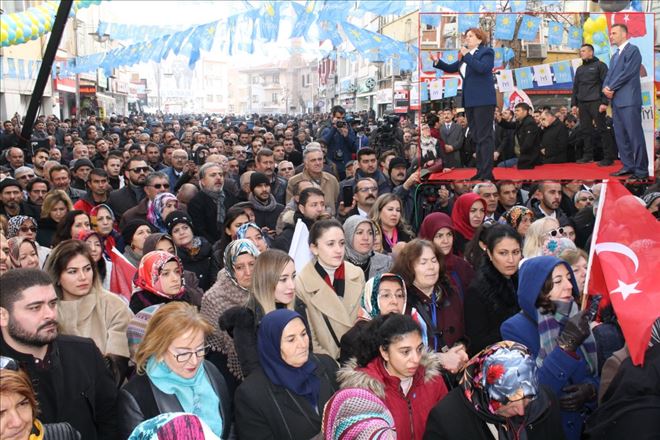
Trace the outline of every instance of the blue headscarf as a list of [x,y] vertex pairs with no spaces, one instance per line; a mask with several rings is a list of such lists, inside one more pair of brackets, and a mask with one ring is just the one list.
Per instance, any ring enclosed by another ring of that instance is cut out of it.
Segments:
[[310,359],[302,366],[298,368],[289,365],[281,358],[281,338],[284,329],[289,322],[296,318],[302,319],[309,334],[309,328],[300,314],[288,309],[279,309],[266,314],[262,320],[258,332],[258,338],[257,342],[260,362],[264,373],[271,382],[305,398],[313,407],[317,409],[320,389],[320,381],[314,374],[316,363]]

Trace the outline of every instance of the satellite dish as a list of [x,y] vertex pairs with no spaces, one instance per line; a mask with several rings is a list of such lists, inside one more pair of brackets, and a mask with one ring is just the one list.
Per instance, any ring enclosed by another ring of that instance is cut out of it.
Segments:
[[601,9],[605,12],[618,12],[628,8],[630,4],[630,0],[599,0],[598,3]]

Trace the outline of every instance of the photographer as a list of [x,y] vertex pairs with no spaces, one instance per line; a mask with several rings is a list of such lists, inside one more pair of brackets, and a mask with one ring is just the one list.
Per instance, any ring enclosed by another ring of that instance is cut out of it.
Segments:
[[405,157],[404,153],[403,132],[398,126],[399,122],[399,117],[396,115],[385,115],[379,123],[378,128],[371,133],[370,146],[379,154],[380,154],[388,150],[395,150],[400,157]]
[[332,125],[324,130],[321,138],[327,143],[328,147],[327,158],[335,164],[339,173],[341,180],[345,179],[345,166],[352,159],[352,155],[357,152],[357,140],[356,135],[344,119],[346,113],[344,108],[340,106],[334,106],[331,111],[332,115]]

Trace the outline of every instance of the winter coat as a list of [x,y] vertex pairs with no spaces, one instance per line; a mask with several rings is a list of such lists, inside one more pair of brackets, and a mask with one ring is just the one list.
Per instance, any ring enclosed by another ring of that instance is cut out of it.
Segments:
[[582,64],[576,69],[573,81],[573,92],[571,98],[571,106],[577,106],[582,103],[596,101],[600,101],[601,104],[609,105],[609,99],[602,93],[603,83],[608,71],[608,66],[596,57],[587,60],[583,60]]
[[469,342],[468,346],[470,357],[488,346],[501,340],[500,327],[505,320],[516,314],[519,310],[516,293],[517,277],[506,278],[496,269],[490,261],[486,260],[480,266],[470,284],[465,300],[465,316],[466,336]]
[[[459,387],[454,389],[437,405],[433,409],[429,415],[423,440],[491,440],[495,438],[489,428],[488,424],[495,425],[502,424],[505,419],[494,416],[488,417],[474,408],[473,404],[466,399],[463,389]],[[532,400],[526,409],[526,417],[525,428],[527,440],[561,440],[566,438],[561,427],[561,421],[559,413],[559,405],[556,397],[549,389],[542,387],[536,399]]]
[[321,277],[315,269],[315,260],[311,260],[295,278],[296,295],[306,306],[308,321],[311,330],[313,346],[316,353],[329,354],[334,360],[339,357],[339,340],[354,324],[357,319],[363,288],[365,283],[363,271],[349,262],[345,262],[345,281],[344,298],[339,297],[336,293]]
[[338,379],[341,388],[361,388],[369,390],[381,399],[392,414],[398,439],[418,440],[422,439],[429,413],[434,406],[447,395],[447,389],[440,370],[440,361],[438,355],[434,353],[423,353],[417,372],[416,370],[410,390],[405,396],[401,389],[401,382],[399,378],[388,373],[380,356],[376,357],[363,368],[358,368],[355,360],[351,360],[338,372]]
[[[547,257],[535,257],[526,261],[525,265],[536,265],[529,270],[536,276],[526,278],[518,287],[517,296],[521,311],[504,322],[500,328],[502,339],[515,341],[527,346],[532,355],[536,357],[540,349],[540,336],[538,328],[538,313],[535,303],[546,279],[555,267],[547,263]],[[598,389],[598,380],[590,371],[587,363],[580,352],[575,353],[576,358],[567,353],[557,346],[547,355],[538,371],[539,383],[548,386],[559,398],[564,394],[562,388],[572,384],[591,383]],[[568,439],[579,439],[582,430],[583,418],[581,413],[562,410],[561,414],[564,431]]]
[[51,217],[47,217],[38,219],[37,242],[42,246],[47,247],[51,247],[53,239],[55,235],[58,224]]
[[340,182],[340,194],[343,194],[343,188],[348,187],[355,189],[355,187],[357,180],[365,178],[372,178],[377,181],[378,189],[378,194],[382,194],[391,192],[392,190],[391,182],[388,179],[380,170],[376,170],[374,174],[370,176],[365,175],[359,168],[355,172],[355,176],[347,179]]
[[626,358],[621,364],[617,373],[605,393],[599,406],[592,414],[587,421],[586,435],[590,439],[609,440],[629,438],[634,439],[646,439],[657,438],[660,433],[660,367],[660,345],[656,345],[647,349],[643,366],[634,366],[630,357]]
[[177,254],[181,260],[182,263],[185,270],[193,272],[197,275],[200,288],[205,291],[212,285],[216,278],[217,274],[217,268],[214,263],[212,256],[212,245],[204,238],[200,236],[201,242],[200,249],[196,255],[191,255],[187,249],[177,247]]
[[[465,335],[464,318],[464,308],[463,301],[453,287],[445,286],[437,309],[437,327],[434,331],[438,338],[438,351],[444,346],[451,347],[457,342],[463,339]],[[405,314],[411,315],[413,307],[419,314],[424,321],[428,330],[429,345],[432,349],[434,336],[431,310],[431,298],[427,296],[413,285],[407,283],[406,287],[408,295],[406,303],[406,309]]]
[[[217,217],[217,210],[218,208],[216,200],[206,193],[200,190],[190,201],[188,205],[188,211],[193,221],[195,235],[201,236],[211,243],[214,243],[222,237],[222,228],[218,226]],[[227,189],[223,188],[224,196],[224,205],[226,211],[239,201]]]
[[[147,375],[143,374],[134,376],[120,391],[117,400],[118,420],[121,439],[127,439],[136,426],[144,421],[164,413],[184,411],[176,395],[166,393],[157,388]],[[210,383],[219,399],[220,413],[223,423],[222,439],[228,439],[232,426],[232,401],[223,378],[216,368],[208,361],[204,361],[204,368]]]
[[540,151],[541,131],[531,115],[529,115],[519,122],[500,120],[499,125],[504,128],[515,129],[514,136],[514,143],[516,139],[519,147],[519,154],[517,166],[518,169],[532,169],[536,165],[541,164]]
[[201,297],[197,296],[197,293],[191,294],[187,288],[182,296],[175,300],[161,296],[145,290],[136,291],[132,294],[129,306],[132,312],[136,314],[143,309],[152,305],[162,304],[166,304],[173,301],[180,301],[192,304],[198,307],[201,305]]
[[239,438],[247,440],[309,440],[320,433],[324,406],[337,389],[337,383],[335,377],[337,365],[333,359],[326,355],[312,355],[317,365],[315,376],[320,380],[320,390],[318,402],[318,408],[313,408],[306,399],[280,386],[273,384],[260,368],[256,370],[246,378],[236,391],[235,396],[236,427]]
[[129,358],[128,341],[126,331],[133,314],[125,302],[117,295],[101,289],[98,293],[93,291],[87,295],[77,300],[58,302],[58,322],[63,334],[92,338],[103,355],[111,354]]
[[543,163],[548,164],[568,163],[568,130],[562,121],[557,118],[551,125],[543,130],[541,144],[541,148],[546,150],[543,158]]

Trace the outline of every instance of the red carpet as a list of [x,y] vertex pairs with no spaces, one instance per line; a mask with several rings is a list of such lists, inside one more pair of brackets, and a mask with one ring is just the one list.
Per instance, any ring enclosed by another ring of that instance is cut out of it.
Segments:
[[[538,166],[531,170],[520,170],[516,168],[501,168],[495,167],[493,173],[496,180],[534,181],[550,179],[553,180],[595,180],[612,179],[610,173],[618,171],[621,167],[620,161],[616,161],[612,166],[603,167],[599,167],[595,162],[586,164],[567,163],[563,164],[549,164]],[[465,180],[469,179],[476,174],[476,168],[457,168],[444,173],[442,172],[432,174],[429,180],[443,181],[452,180]],[[621,176],[619,180],[626,180],[628,176]]]

